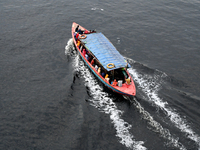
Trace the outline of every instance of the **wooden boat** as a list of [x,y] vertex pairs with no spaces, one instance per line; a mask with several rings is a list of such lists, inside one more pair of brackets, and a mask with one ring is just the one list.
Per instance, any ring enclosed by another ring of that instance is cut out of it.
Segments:
[[86,64],[98,79],[106,86],[113,91],[123,95],[130,96],[135,96],[136,94],[136,90],[134,82],[132,78],[129,74],[127,70],[128,67],[131,67],[124,58],[116,49],[110,41],[101,33],[99,33],[95,31],[91,31],[84,28],[78,24],[74,22],[73,21],[72,28],[72,37],[75,45],[81,57]]

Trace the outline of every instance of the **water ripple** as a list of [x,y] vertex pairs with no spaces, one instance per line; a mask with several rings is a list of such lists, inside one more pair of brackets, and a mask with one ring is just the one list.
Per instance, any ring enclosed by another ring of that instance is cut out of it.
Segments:
[[[159,90],[160,86],[158,86],[154,89],[153,90],[150,86],[146,86],[144,85],[149,85],[151,84],[148,79],[153,77],[144,76],[139,74],[136,70],[131,68],[129,71],[131,75],[132,75],[134,80],[138,83],[139,87],[147,96],[149,101],[153,102],[165,112],[166,112],[167,115],[172,123],[182,132],[184,132],[187,137],[195,142],[200,146],[200,139],[199,135],[196,134],[188,124],[186,120],[179,115],[174,109],[167,107],[168,103],[164,101],[159,97],[157,93],[158,93],[158,88]],[[160,83],[157,83],[157,85],[160,85]],[[160,78],[162,78],[161,76]]]

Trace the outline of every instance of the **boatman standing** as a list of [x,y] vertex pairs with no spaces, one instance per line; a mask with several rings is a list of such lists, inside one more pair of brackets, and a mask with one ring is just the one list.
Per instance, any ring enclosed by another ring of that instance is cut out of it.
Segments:
[[75,32],[77,32],[79,28],[79,26],[78,24],[75,30]]

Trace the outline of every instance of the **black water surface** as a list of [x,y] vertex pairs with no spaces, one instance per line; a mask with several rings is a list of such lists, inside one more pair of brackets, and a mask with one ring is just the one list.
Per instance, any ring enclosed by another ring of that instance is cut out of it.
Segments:
[[[161,0],[145,1],[141,0],[131,1],[127,0],[123,1],[71,1],[45,0],[41,1],[7,0],[1,0],[0,5],[0,103],[0,149],[38,150],[42,149],[55,150],[68,149],[72,150],[79,149],[89,150],[112,149],[116,150],[129,149],[200,149],[200,131],[199,127],[200,117],[200,69],[199,65],[200,55],[200,25],[200,3],[196,0],[172,0],[165,1]],[[95,29],[105,34],[132,66],[129,71],[135,81],[137,92],[136,98],[126,99],[106,89],[87,68],[77,54],[71,39],[71,27],[73,20],[88,29]]]

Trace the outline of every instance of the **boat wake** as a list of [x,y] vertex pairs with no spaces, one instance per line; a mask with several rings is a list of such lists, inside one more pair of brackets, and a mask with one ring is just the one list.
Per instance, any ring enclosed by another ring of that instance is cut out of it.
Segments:
[[[181,117],[176,111],[169,107],[167,107],[168,103],[164,101],[158,96],[158,92],[161,87],[161,83],[164,81],[162,79],[167,76],[167,75],[163,73],[158,76],[156,74],[155,76],[145,75],[139,74],[136,69],[130,68],[128,72],[132,75],[133,79],[137,84],[138,85],[137,88],[141,89],[145,94],[147,100],[152,102],[158,107],[162,110],[164,111],[164,112],[173,124],[182,132],[184,132],[186,137],[192,140],[200,147],[200,138],[192,129],[188,124],[186,120],[182,118]],[[132,61],[134,60],[128,59],[129,63],[135,63]],[[170,135],[168,131],[166,135]],[[165,134],[163,134],[161,135],[165,136]]]
[[110,115],[110,118],[112,121],[116,130],[116,136],[120,139],[120,143],[124,145],[129,148],[134,149],[144,150],[147,148],[143,146],[144,142],[142,141],[136,141],[135,142],[134,137],[129,131],[130,130],[132,126],[126,122],[121,118],[121,116],[123,113],[123,111],[119,110],[113,101],[113,99],[108,96],[108,93],[104,92],[102,87],[101,87],[96,79],[89,70],[85,65],[84,67],[84,62],[78,58],[80,58],[81,57],[77,56],[74,64],[75,68],[75,69],[85,80],[85,87],[86,85],[89,89],[90,94],[91,98],[89,101],[90,101],[91,105],[99,109],[100,111]]
[[169,130],[165,128],[163,128],[161,124],[154,120],[152,116],[143,108],[137,100],[136,98],[133,98],[131,101],[134,105],[139,111],[139,112],[142,116],[143,119],[146,120],[150,127],[150,129],[157,133],[159,133],[160,136],[169,141],[168,142],[166,145],[169,146],[178,148],[182,150],[183,150],[187,149],[183,146],[183,144],[179,142],[178,138],[174,138],[171,134]]

